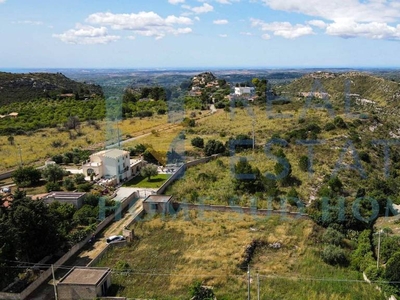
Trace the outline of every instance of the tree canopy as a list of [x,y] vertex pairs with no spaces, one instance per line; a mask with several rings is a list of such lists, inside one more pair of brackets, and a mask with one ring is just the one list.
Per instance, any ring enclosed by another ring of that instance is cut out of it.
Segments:
[[45,179],[49,182],[55,183],[58,181],[63,179],[64,172],[63,168],[55,164],[54,164],[46,166],[42,171],[42,174]]

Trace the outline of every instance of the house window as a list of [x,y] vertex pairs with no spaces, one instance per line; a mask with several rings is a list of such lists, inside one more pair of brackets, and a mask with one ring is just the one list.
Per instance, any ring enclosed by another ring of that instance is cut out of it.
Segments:
[[158,204],[150,204],[150,206],[151,210],[156,211],[158,210]]

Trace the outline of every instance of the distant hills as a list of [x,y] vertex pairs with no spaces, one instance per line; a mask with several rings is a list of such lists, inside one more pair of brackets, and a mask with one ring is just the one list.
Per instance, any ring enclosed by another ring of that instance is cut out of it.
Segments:
[[0,72],[0,105],[4,105],[16,102],[24,102],[40,98],[58,99],[69,98],[80,99],[82,100],[92,98],[96,96],[103,96],[103,91],[100,85],[89,84],[77,82],[68,78],[61,73],[31,73],[19,74]]
[[320,98],[325,94],[332,100],[342,99],[346,94],[354,100],[369,102],[381,106],[386,106],[391,104],[400,100],[400,84],[394,81],[374,76],[369,74],[357,72],[336,73],[326,72],[314,72],[295,80],[283,88],[284,92],[300,96],[309,96],[313,93]]

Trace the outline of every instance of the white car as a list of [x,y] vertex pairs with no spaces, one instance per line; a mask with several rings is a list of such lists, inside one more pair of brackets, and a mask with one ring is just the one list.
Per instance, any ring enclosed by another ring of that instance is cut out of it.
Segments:
[[111,236],[106,239],[106,243],[109,244],[116,242],[123,241],[125,240],[125,237],[121,235],[113,235],[115,236]]
[[11,193],[11,188],[9,187],[3,187],[1,191],[4,193]]

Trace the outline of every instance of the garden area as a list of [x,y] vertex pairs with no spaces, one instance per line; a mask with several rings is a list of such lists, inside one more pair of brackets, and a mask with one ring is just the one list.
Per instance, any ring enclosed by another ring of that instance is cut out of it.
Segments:
[[159,174],[155,176],[153,176],[149,179],[146,177],[141,176],[143,175],[139,175],[133,178],[129,181],[123,184],[124,187],[130,187],[151,188],[158,188],[162,186],[168,179],[171,175],[169,174]]

